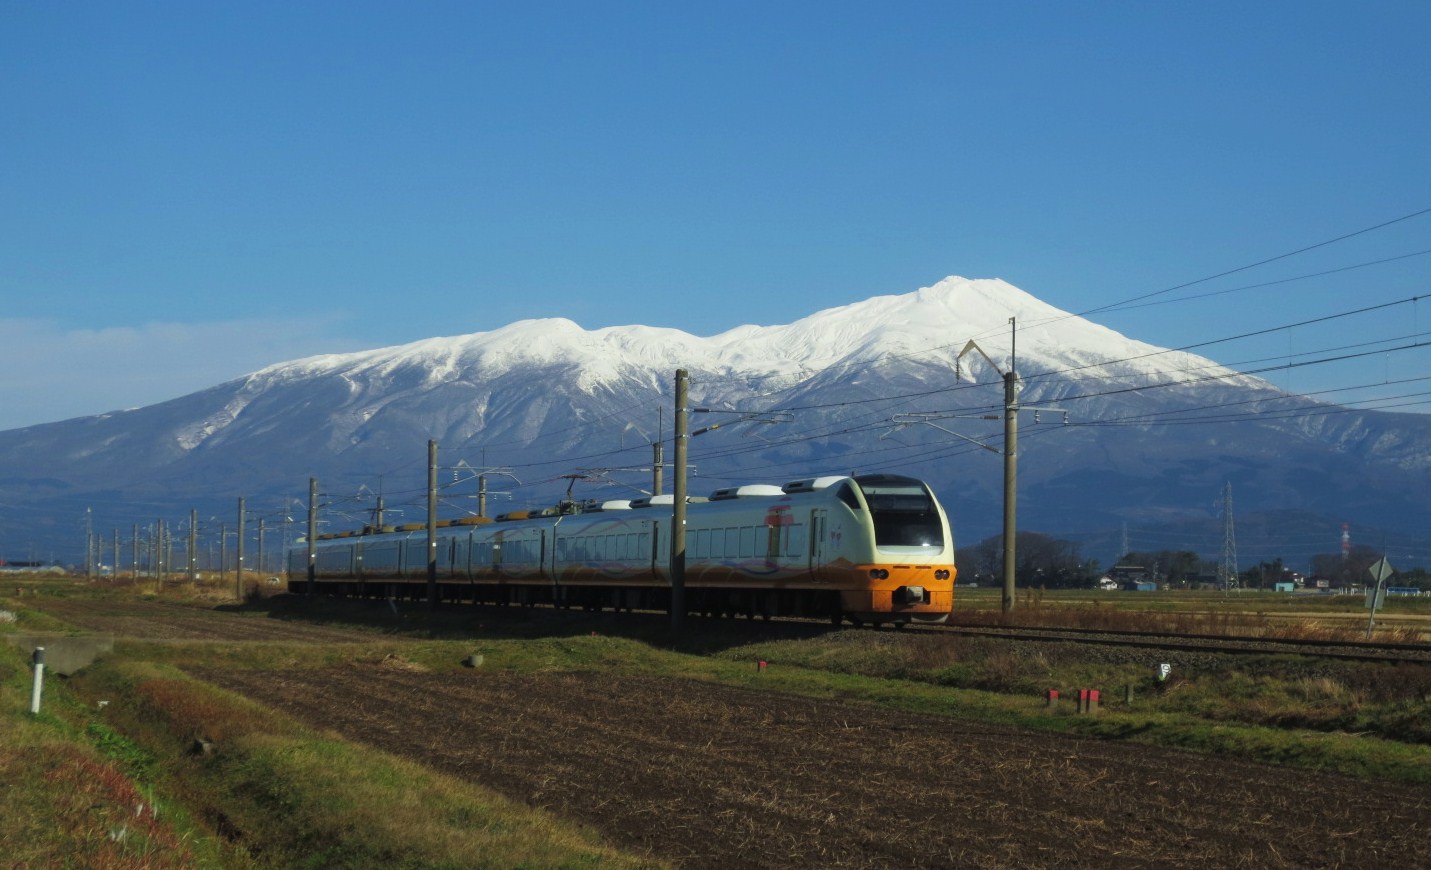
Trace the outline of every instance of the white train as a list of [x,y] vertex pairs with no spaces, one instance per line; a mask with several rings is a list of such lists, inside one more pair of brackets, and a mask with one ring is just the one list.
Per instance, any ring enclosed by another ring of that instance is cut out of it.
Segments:
[[[685,603],[694,613],[813,616],[863,623],[944,622],[953,606],[955,553],[947,515],[927,485],[913,478],[879,474],[806,478],[781,486],[751,485],[718,490],[707,497],[687,500]],[[523,605],[548,604],[567,607],[668,610],[670,603],[672,495],[629,501],[563,505],[548,510],[438,522],[435,551],[437,593],[441,600]],[[425,524],[317,536],[311,552],[305,540],[288,551],[291,591],[370,597],[424,599],[428,593],[428,536]]]

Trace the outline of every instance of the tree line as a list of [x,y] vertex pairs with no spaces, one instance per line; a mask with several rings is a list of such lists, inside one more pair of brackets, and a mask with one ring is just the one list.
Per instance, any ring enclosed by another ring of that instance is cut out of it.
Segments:
[[[1219,564],[1188,550],[1135,551],[1124,554],[1105,571],[1097,559],[1083,558],[1080,543],[1035,532],[1018,532],[1015,577],[1018,586],[1049,588],[1094,588],[1105,573],[1119,567],[1139,567],[1147,579],[1176,588],[1189,588],[1216,581]],[[1306,581],[1326,580],[1329,588],[1364,587],[1370,580],[1369,570],[1384,554],[1367,545],[1356,545],[1343,556],[1342,552],[1312,556]],[[1003,536],[995,535],[956,551],[959,582],[997,585],[1003,577]],[[1279,558],[1263,561],[1239,571],[1239,584],[1244,588],[1275,588],[1275,583],[1292,581],[1298,575]],[[1401,565],[1390,584],[1431,590],[1431,577],[1425,569]]]

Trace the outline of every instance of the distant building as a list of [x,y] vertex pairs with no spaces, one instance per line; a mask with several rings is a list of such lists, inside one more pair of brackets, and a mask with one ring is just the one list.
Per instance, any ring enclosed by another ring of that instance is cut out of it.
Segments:
[[1099,589],[1108,590],[1120,589],[1128,591],[1156,591],[1159,587],[1157,579],[1152,573],[1142,566],[1120,565],[1112,568],[1100,578],[1098,585]]
[[1109,569],[1105,576],[1117,582],[1123,582],[1148,579],[1155,579],[1150,571],[1143,566],[1127,565],[1118,565]]

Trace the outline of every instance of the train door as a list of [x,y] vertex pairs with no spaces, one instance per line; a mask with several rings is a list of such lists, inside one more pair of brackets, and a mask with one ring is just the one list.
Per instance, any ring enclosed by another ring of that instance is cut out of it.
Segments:
[[813,579],[820,579],[829,557],[827,549],[826,536],[827,510],[823,509],[812,509],[810,523],[810,571]]

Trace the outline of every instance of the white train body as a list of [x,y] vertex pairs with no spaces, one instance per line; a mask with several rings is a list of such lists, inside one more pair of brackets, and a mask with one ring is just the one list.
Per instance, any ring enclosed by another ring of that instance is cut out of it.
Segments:
[[[692,612],[827,616],[861,622],[943,622],[953,606],[954,547],[946,514],[928,487],[916,479],[887,475],[808,478],[779,487],[760,485],[719,490],[706,499],[690,499],[687,506],[685,568],[686,604]],[[430,561],[426,525],[318,537],[312,549],[311,572],[306,541],[289,551],[292,591],[419,599],[434,592],[444,600],[664,610],[670,603],[672,497],[657,498],[508,514],[493,521],[473,519],[439,523]],[[436,590],[429,586],[430,562],[434,563]]]

